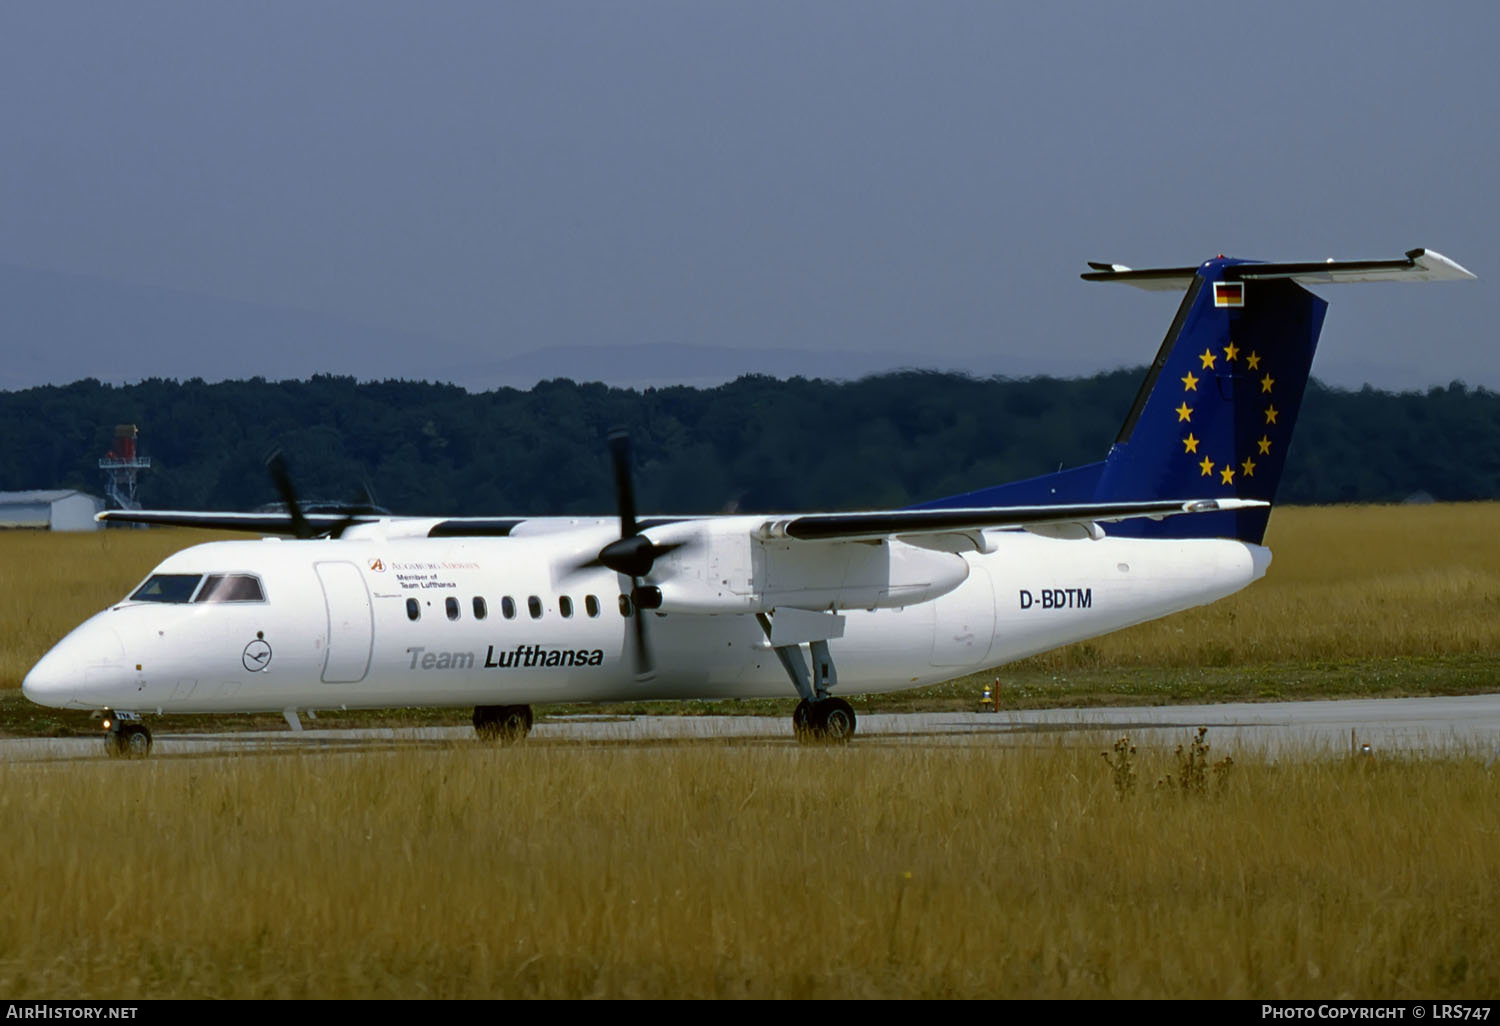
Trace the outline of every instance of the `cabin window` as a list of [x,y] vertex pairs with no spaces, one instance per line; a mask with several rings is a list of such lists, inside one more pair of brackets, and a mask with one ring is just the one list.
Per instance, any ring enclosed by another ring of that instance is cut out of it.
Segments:
[[591,594],[586,596],[585,602],[585,606],[588,616],[592,618],[597,618],[601,612],[599,600],[596,596]]
[[619,609],[622,616],[628,618],[631,614],[631,609],[632,605],[629,596],[622,594],[619,597]]
[[482,620],[486,618],[487,614],[487,607],[485,598],[476,596],[472,599],[473,614],[475,619]]
[[538,596],[530,596],[528,599],[528,606],[530,614],[533,619],[541,619],[543,609],[541,601]]
[[193,594],[202,579],[202,575],[192,574],[157,574],[152,576],[129,597],[133,601],[168,603],[186,603],[190,601]]
[[247,574],[213,574],[208,576],[194,599],[197,603],[210,602],[262,602],[264,598],[260,580],[255,576]]
[[516,607],[513,599],[509,596],[503,596],[501,606],[502,614],[505,619],[514,619],[516,615]]
[[416,621],[420,618],[421,611],[419,601],[415,598],[408,598],[406,601],[406,610],[409,620]]
[[573,614],[573,605],[570,596],[562,596],[558,599],[560,615],[566,618],[571,618]]
[[450,621],[455,621],[459,619],[460,613],[460,606],[456,597],[448,596],[445,601],[445,609],[447,617]]

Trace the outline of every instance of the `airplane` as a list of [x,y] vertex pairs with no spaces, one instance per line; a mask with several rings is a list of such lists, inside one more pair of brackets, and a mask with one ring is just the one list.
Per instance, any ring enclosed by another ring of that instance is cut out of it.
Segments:
[[1264,576],[1272,556],[1262,542],[1327,306],[1303,285],[1382,281],[1453,281],[1475,276],[1437,252],[1417,248],[1394,260],[1279,263],[1216,257],[1196,266],[1141,269],[1093,262],[1083,279],[1185,294],[1105,460],[892,511],[637,516],[627,435],[609,437],[616,492],[615,515],[594,517],[402,517],[365,507],[325,513],[302,510],[283,462],[270,467],[286,508],[277,512],[105,511],[104,522],[193,526],[267,534],[266,538],[195,545],[166,558],[133,592],[69,633],[24,677],[23,694],[40,705],[101,711],[108,754],[140,757],[152,749],[146,714],[279,712],[300,731],[299,710],[470,705],[480,739],[513,744],[528,735],[538,703],[797,696],[792,734],[803,742],[848,742],[858,727],[846,695],[895,691],[945,681],[1217,600]]

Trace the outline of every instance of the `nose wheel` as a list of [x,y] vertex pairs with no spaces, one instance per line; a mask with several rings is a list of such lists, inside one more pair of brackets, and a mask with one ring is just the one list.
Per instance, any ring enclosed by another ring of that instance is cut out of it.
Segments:
[[148,727],[137,719],[127,719],[117,711],[114,716],[106,719],[105,749],[108,756],[112,758],[144,758],[150,755],[153,743],[151,733]]

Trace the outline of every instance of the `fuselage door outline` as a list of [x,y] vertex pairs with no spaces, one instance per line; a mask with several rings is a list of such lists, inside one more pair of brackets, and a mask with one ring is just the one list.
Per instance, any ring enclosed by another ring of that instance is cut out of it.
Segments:
[[355,683],[363,680],[368,672],[373,650],[373,610],[369,593],[360,570],[354,563],[345,561],[315,562],[315,569],[322,587],[327,617],[327,646],[321,681],[332,684]]

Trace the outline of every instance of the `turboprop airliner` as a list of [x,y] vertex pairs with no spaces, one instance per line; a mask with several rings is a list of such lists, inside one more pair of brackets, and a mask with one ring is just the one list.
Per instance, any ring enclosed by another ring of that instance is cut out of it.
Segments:
[[109,754],[143,756],[152,749],[146,714],[280,711],[295,730],[302,710],[471,705],[478,736],[505,744],[527,736],[537,703],[797,695],[791,726],[799,740],[844,742],[856,733],[855,711],[842,695],[892,691],[940,682],[1220,599],[1264,576],[1272,556],[1262,543],[1327,305],[1303,286],[1345,282],[1462,280],[1474,275],[1436,252],[1416,248],[1397,260],[1272,263],[1217,257],[1194,267],[1139,269],[1096,263],[1082,278],[1186,293],[1107,457],[1101,462],[896,510],[703,516],[636,516],[627,437],[611,436],[617,509],[601,517],[395,517],[364,510],[314,514],[301,509],[283,465],[273,466],[285,512],[108,511],[103,521],[244,530],[271,537],[196,545],[168,557],[129,595],[74,629],[24,679],[24,695],[41,705],[102,711]]

